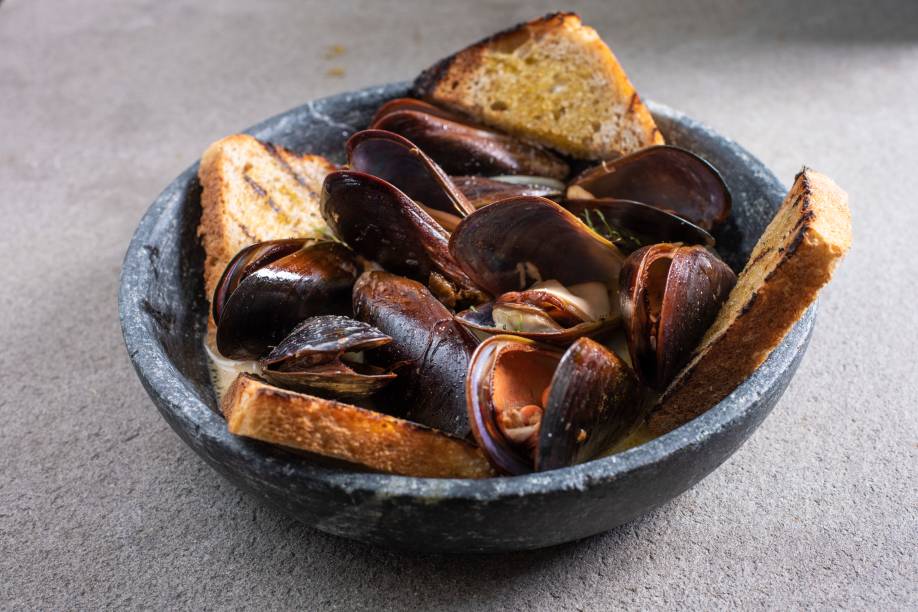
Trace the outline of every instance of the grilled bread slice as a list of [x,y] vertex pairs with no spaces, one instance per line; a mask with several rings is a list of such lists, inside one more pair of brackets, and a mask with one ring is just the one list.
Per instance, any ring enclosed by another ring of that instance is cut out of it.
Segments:
[[524,139],[585,159],[605,159],[628,153],[650,145],[664,143],[649,111],[641,100],[618,61],[593,28],[584,25],[575,13],[554,13],[491,36],[441,61],[422,73],[413,85],[416,96],[465,114]]
[[203,154],[199,170],[199,177],[203,187],[201,199],[202,215],[198,230],[206,255],[204,270],[206,295],[209,301],[228,261],[243,247],[259,241],[292,237],[321,236],[329,231],[319,211],[320,192],[325,175],[336,167],[321,156],[296,154],[282,147],[263,142],[244,134],[235,134],[213,143]]
[[231,433],[347,461],[378,471],[409,476],[443,478],[483,478],[492,475],[490,466],[480,449],[466,441],[421,425],[347,404],[290,391],[272,386],[249,374],[240,374],[222,400],[222,410]]
[[805,168],[796,178],[794,185],[772,221],[759,240],[728,299],[689,362],[666,391],[647,423],[654,434],[662,434],[696,417],[729,394],[763,362],[814,300],[818,292],[830,279],[834,269],[851,245],[851,223],[847,194],[825,175]]

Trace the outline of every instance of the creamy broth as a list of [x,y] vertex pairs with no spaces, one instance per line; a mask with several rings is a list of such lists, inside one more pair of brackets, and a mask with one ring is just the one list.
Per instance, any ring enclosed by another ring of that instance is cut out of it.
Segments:
[[206,338],[203,345],[208,358],[211,381],[219,402],[239,373],[247,373],[260,374],[261,369],[256,361],[241,361],[228,359],[219,355],[216,350],[212,349]]

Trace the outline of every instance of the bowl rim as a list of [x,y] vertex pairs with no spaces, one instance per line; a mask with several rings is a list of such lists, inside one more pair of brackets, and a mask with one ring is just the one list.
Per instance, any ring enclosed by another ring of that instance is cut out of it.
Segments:
[[[178,175],[157,197],[140,220],[123,259],[119,293],[119,315],[127,353],[145,389],[175,431],[194,437],[186,441],[201,455],[203,445],[217,445],[234,457],[233,468],[249,472],[249,479],[265,480],[265,473],[275,478],[314,480],[349,494],[361,492],[388,497],[408,497],[426,500],[462,499],[483,502],[523,496],[558,494],[565,491],[583,491],[613,482],[629,473],[650,467],[690,448],[704,445],[712,438],[737,424],[773,387],[806,344],[815,320],[815,302],[762,365],[723,400],[695,419],[670,432],[623,452],[562,469],[526,475],[475,480],[424,478],[353,471],[316,465],[297,458],[253,452],[248,440],[229,434],[222,416],[203,401],[166,354],[163,347],[141,321],[146,315],[143,311],[145,285],[136,279],[150,276],[155,265],[145,247],[161,232],[175,230],[173,219],[162,214],[180,204],[188,186],[196,180],[199,160]],[[686,128],[713,139],[745,162],[772,189],[782,194],[787,190],[767,167],[734,141],[678,111],[648,100],[648,105],[654,116],[663,116]],[[255,136],[298,111],[322,103],[331,103],[359,92],[383,93],[404,83],[395,83],[342,93],[311,101],[273,116],[244,131]],[[779,367],[765,367],[780,357]],[[786,352],[779,350],[790,342]]]

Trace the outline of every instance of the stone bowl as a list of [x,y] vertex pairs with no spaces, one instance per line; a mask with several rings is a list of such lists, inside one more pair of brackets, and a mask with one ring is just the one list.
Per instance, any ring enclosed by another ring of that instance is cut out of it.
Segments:
[[[195,234],[200,214],[200,186],[195,163],[168,185],[142,218],[127,251],[121,276],[120,318],[128,354],[153,403],[178,435],[216,471],[256,498],[321,531],[386,546],[437,552],[491,552],[539,548],[590,536],[616,527],[668,502],[697,483],[737,450],[775,406],[794,373],[807,347],[815,317],[815,306],[803,316],[765,363],[730,395],[701,416],[666,435],[622,453],[565,469],[524,476],[478,480],[413,478],[357,471],[229,434],[218,409],[202,344],[206,328],[206,307],[202,279],[203,252]],[[660,104],[649,105],[668,142],[693,150],[714,164],[723,174],[733,195],[733,220],[717,235],[719,248],[732,267],[739,270],[782,199],[785,188],[763,164],[738,145],[693,120]],[[402,82],[316,100],[255,125],[247,132],[298,151],[320,153],[340,163],[346,137],[367,125],[375,109],[386,100],[407,94],[408,86]]]

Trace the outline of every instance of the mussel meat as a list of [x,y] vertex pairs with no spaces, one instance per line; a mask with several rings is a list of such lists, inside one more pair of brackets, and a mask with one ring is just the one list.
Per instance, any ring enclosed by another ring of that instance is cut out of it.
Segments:
[[688,361],[692,352],[713,321],[736,281],[736,274],[711,251],[701,246],[686,246],[669,243],[644,246],[630,255],[623,266],[620,281],[621,310],[633,366],[643,383],[656,390],[663,390]]
[[581,219],[592,229],[608,240],[612,242],[624,253],[630,253],[642,246],[664,242],[680,242],[686,244],[698,244],[710,247],[715,246],[715,239],[705,230],[678,216],[655,207],[638,202],[605,198],[594,199],[569,199],[564,201],[564,206]]
[[475,338],[453,320],[451,312],[439,302],[425,286],[415,281],[383,271],[368,271],[360,277],[354,287],[353,304],[355,316],[392,338],[392,342],[367,353],[368,362],[399,374],[398,378],[382,392],[381,405],[407,406],[406,411],[398,416],[462,437],[469,433],[463,386],[469,360],[476,345]]
[[239,252],[228,265],[215,290],[213,314],[217,325],[216,342],[218,350],[223,356],[234,359],[258,359],[279,342],[299,323],[308,317],[321,314],[351,314],[350,298],[352,287],[360,272],[360,267],[353,253],[346,247],[336,242],[297,239],[274,241],[252,245]]
[[708,231],[725,221],[731,211],[731,195],[722,177],[712,165],[697,155],[684,149],[668,145],[660,145],[639,150],[629,155],[610,161],[603,161],[600,165],[587,170],[572,181],[566,196],[571,199],[582,199],[586,197],[607,198],[636,201],[673,213]]
[[265,357],[260,362],[262,376],[280,386],[336,399],[366,397],[376,392],[396,378],[396,374],[363,362],[363,352],[390,343],[391,338],[372,326],[345,316],[325,315],[308,318],[301,323]]
[[511,332],[525,337],[558,344],[566,344],[584,335],[595,335],[618,324],[618,276],[623,256],[614,245],[591,230],[572,214],[550,200],[532,196],[511,198],[482,208],[463,220],[450,239],[450,252],[473,281],[497,297],[493,302],[473,307],[456,315],[457,320],[468,327],[486,333]]
[[457,115],[416,99],[403,98],[390,101],[381,107],[370,125],[371,129],[387,130],[402,135],[418,145],[432,157],[449,173],[460,175],[467,174],[488,175],[511,174],[535,175],[564,179],[570,172],[569,166],[558,156],[540,147],[528,144],[513,137],[475,124]]
[[476,441],[498,472],[512,475],[561,468],[593,458],[627,435],[639,421],[643,413],[642,395],[635,375],[615,354],[588,338],[580,338],[565,351],[516,336],[498,335],[487,339],[479,345],[471,359],[466,385],[468,414]]

